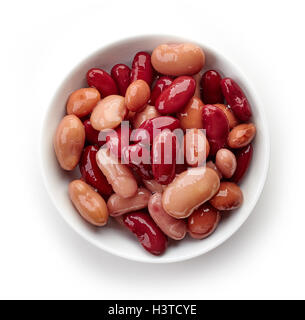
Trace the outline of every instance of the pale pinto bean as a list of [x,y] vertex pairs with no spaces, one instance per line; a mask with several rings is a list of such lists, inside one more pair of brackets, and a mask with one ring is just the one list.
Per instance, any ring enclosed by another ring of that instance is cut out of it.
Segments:
[[221,171],[222,175],[226,178],[231,178],[235,172],[237,165],[236,157],[235,156],[230,150],[224,148],[217,151],[216,156],[216,164],[217,168]]
[[107,179],[108,182],[112,185],[113,189],[117,194],[123,198],[127,198],[131,197],[135,195],[138,189],[137,183],[131,171],[127,165],[119,163],[110,153],[110,149],[102,148],[97,152],[96,157],[97,163],[99,167]]
[[163,232],[169,237],[175,240],[181,240],[185,237],[187,230],[187,226],[185,221],[180,219],[176,219],[169,215],[165,212],[162,206],[162,193],[156,193],[150,197],[148,205],[148,209],[151,217]]
[[130,84],[126,91],[125,98],[125,102],[126,106],[130,111],[137,112],[141,111],[143,108],[147,103],[150,97],[150,89],[146,81],[142,80],[136,80]]
[[180,121],[181,128],[184,129],[190,129],[194,128],[201,129],[203,128],[202,119],[202,110],[204,105],[202,101],[198,98],[197,97],[193,97],[180,113],[178,113],[178,117]]
[[223,104],[213,104],[217,107],[222,110],[225,114],[228,120],[230,129],[231,129],[238,125],[239,123],[239,121],[235,116],[231,109],[227,106]]
[[139,128],[141,124],[145,122],[147,120],[155,118],[160,116],[160,113],[158,112],[154,106],[148,105],[147,105],[144,110],[135,114],[132,121],[133,123],[134,128]]
[[87,184],[81,180],[73,180],[69,185],[69,195],[72,202],[82,217],[88,222],[95,226],[103,226],[107,224],[108,218],[108,211],[107,206],[103,198]]
[[206,163],[206,167],[213,169],[217,174],[218,175],[220,180],[222,179],[222,174],[213,161],[209,161]]
[[151,195],[151,192],[144,188],[139,188],[137,192],[133,197],[127,198],[122,198],[120,195],[116,194],[111,195],[107,202],[107,206],[109,211],[110,216],[115,217],[134,211],[136,211],[147,207],[149,199]]
[[79,118],[74,115],[66,115],[61,121],[56,131],[53,142],[56,155],[58,161],[61,167],[65,170],[71,171],[76,167],[79,162],[81,156],[85,141],[85,130],[83,125]]
[[151,61],[154,69],[161,73],[165,75],[177,76],[186,75],[193,75],[199,72],[203,67],[205,63],[205,55],[202,49],[198,46],[194,44],[188,43],[181,43],[179,44],[162,44],[154,49],[151,57]]
[[239,208],[242,205],[243,201],[243,194],[239,186],[234,183],[230,182],[221,182],[220,185],[218,193],[210,200],[210,204],[215,208],[221,211],[226,210],[231,210]]
[[187,129],[184,138],[184,147],[185,157],[186,163],[190,166],[196,167],[198,166],[202,166],[204,165],[210,149],[208,140],[202,130],[198,129]]
[[228,141],[227,139],[228,145],[232,148],[241,148],[251,143],[251,142],[254,138],[256,133],[256,128],[254,124],[253,123],[249,123],[247,124],[242,124],[238,125],[231,130],[228,136]]
[[194,210],[214,196],[217,192],[219,188],[220,182],[219,178],[216,172],[212,169],[204,167],[199,167],[197,168],[192,168],[185,171],[175,178],[175,180],[170,184],[168,186],[163,193],[162,200],[162,204],[165,211],[174,218],[181,219],[190,216]]
[[98,90],[94,88],[82,88],[75,91],[69,96],[66,107],[67,110],[67,114],[73,114],[81,118],[87,115],[92,112],[93,109],[101,98],[100,94]]
[[100,131],[106,129],[112,129],[117,127],[121,123],[125,116],[127,112],[124,97],[117,95],[110,95],[103,99],[97,104],[92,113],[90,120],[93,128]]
[[143,182],[146,188],[152,192],[153,193],[157,193],[155,192],[161,193],[165,190],[166,186],[167,185],[162,185],[155,180],[143,180]]

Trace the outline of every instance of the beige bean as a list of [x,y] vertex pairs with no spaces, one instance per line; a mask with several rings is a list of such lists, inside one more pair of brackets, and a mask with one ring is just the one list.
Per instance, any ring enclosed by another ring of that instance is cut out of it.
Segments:
[[206,163],[206,167],[213,169],[217,174],[218,175],[220,180],[222,179],[222,174],[213,161],[209,160],[211,161],[209,161]]
[[218,150],[216,154],[216,164],[217,168],[221,171],[222,175],[226,178],[231,178],[235,172],[237,165],[236,157],[235,156],[230,150],[223,148],[219,150]]
[[185,218],[191,215],[194,210],[214,196],[218,192],[220,181],[216,172],[212,169],[203,167],[189,169],[177,176],[171,184],[170,183],[163,193],[162,202],[163,207],[166,212],[173,217],[178,219]]
[[125,116],[127,112],[124,97],[117,95],[110,95],[100,101],[94,109],[91,115],[90,120],[93,128],[100,131],[106,129],[112,129],[117,127],[121,123]]
[[61,121],[56,131],[53,142],[56,155],[58,161],[61,167],[65,170],[71,171],[76,167],[80,159],[84,145],[85,141],[85,130],[83,125],[79,118],[74,115],[66,115]]
[[238,208],[242,205],[243,201],[243,194],[239,186],[234,183],[230,182],[222,182],[221,181],[219,190],[217,194],[210,200],[210,204],[215,208],[222,211],[223,210],[232,210]]
[[187,75],[193,75],[199,72],[203,67],[205,63],[205,55],[203,51],[199,46],[189,43],[182,43],[178,44],[162,44],[154,49],[151,57],[151,61],[154,69],[163,74],[168,75],[174,76]]
[[98,90],[94,88],[82,88],[75,91],[69,96],[66,107],[67,110],[67,114],[73,114],[81,118],[87,115],[92,112],[93,109],[101,98],[100,94]]
[[187,227],[186,222],[182,219],[176,219],[167,214],[164,210],[162,206],[162,193],[156,193],[150,197],[148,205],[148,209],[151,217],[163,232],[169,237],[175,240],[182,240],[185,236],[187,231]]
[[254,124],[253,123],[250,123],[246,124],[242,124],[238,125],[231,130],[228,136],[228,145],[232,148],[240,148],[246,146],[254,139],[256,132],[256,128]]
[[72,202],[82,217],[88,222],[95,226],[103,226],[107,224],[108,218],[108,211],[107,206],[103,198],[87,184],[81,180],[73,180],[69,185],[69,195]]
[[155,180],[143,180],[143,182],[146,188],[152,192],[152,193],[156,193],[157,192],[162,193],[166,187],[166,185],[162,185]]
[[190,129],[194,128],[201,129],[203,128],[202,117],[202,110],[204,105],[202,101],[198,98],[197,97],[193,97],[180,113],[178,113],[178,119],[180,120],[180,124],[182,129]]
[[184,147],[185,157],[186,163],[190,166],[196,167],[199,166],[203,166],[209,153],[210,148],[209,143],[204,133],[199,129],[187,129],[184,138]]
[[141,111],[147,103],[150,97],[150,88],[145,80],[136,80],[130,84],[126,91],[125,98],[125,102],[126,106],[130,111],[137,112]]
[[154,106],[148,105],[147,105],[143,111],[136,113],[132,120],[134,128],[139,128],[141,124],[145,122],[147,120],[155,118],[160,116],[160,114]]
[[137,192],[133,197],[127,198],[122,198],[120,195],[116,194],[111,195],[107,202],[107,206],[109,211],[109,213],[112,217],[116,217],[124,214],[130,212],[142,209],[147,207],[149,199],[151,195],[151,192],[144,188],[139,188]]
[[96,160],[99,167],[107,179],[108,182],[112,185],[113,189],[117,194],[123,198],[127,198],[132,197],[136,194],[137,190],[138,190],[137,183],[131,171],[127,165],[119,163],[115,158],[110,155],[110,150],[105,148],[101,148],[96,155]]
[[228,120],[230,129],[231,129],[238,125],[239,123],[238,119],[235,116],[231,109],[227,106],[223,104],[214,104],[217,108],[221,109],[225,114]]

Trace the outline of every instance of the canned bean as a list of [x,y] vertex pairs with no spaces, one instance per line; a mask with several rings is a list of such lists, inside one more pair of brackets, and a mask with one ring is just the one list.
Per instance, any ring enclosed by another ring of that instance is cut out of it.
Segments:
[[232,148],[241,148],[246,146],[251,143],[255,136],[256,132],[256,128],[254,124],[252,123],[248,123],[246,124],[241,124],[234,127],[230,132],[228,136],[228,145]]
[[226,178],[231,178],[236,170],[237,164],[235,155],[229,150],[224,148],[219,150],[218,150],[216,154],[216,164],[217,168],[221,171],[222,175]]

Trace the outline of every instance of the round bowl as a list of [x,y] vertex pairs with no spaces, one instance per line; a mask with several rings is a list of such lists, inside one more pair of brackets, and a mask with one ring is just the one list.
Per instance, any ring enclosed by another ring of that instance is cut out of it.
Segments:
[[[191,39],[185,39],[174,36],[158,35],[135,37],[112,43],[98,50],[82,61],[67,75],[58,88],[50,105],[47,110],[42,130],[41,153],[41,166],[45,184],[49,194],[55,206],[66,221],[75,231],[85,239],[99,248],[115,255],[136,261],[154,263],[167,263],[181,261],[193,258],[208,252],[224,242],[237,231],[249,216],[258,200],[265,182],[269,163],[269,135],[264,110],[252,86],[246,76],[230,61],[217,51]],[[109,72],[112,66],[118,63],[125,63],[130,65],[136,52],[141,51],[152,51],[157,45],[168,42],[194,42],[201,46],[206,54],[206,64],[204,69],[208,70],[212,68],[220,71],[224,76],[233,78],[239,83],[247,96],[252,107],[253,115],[253,121],[257,127],[257,134],[253,144],[254,150],[252,162],[248,171],[241,184],[244,195],[244,204],[226,219],[222,220],[217,229],[211,236],[203,240],[194,240],[188,237],[180,242],[172,241],[166,253],[161,256],[154,256],[145,251],[131,232],[123,228],[114,221],[109,221],[109,226],[102,228],[95,228],[84,221],[76,211],[71,202],[68,195],[68,184],[74,178],[80,178],[78,169],[71,172],[64,172],[58,165],[53,148],[53,136],[60,121],[65,114],[65,104],[70,93],[79,88],[88,86],[85,79],[86,71],[93,67],[100,67]]]

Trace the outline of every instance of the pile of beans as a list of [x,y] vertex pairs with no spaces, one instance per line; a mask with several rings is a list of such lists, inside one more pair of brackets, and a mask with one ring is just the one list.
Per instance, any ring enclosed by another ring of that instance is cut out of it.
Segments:
[[201,47],[188,43],[175,44],[161,44],[151,52],[137,52],[130,67],[124,64],[113,65],[110,74],[99,68],[91,68],[86,75],[88,87],[79,89],[71,93],[66,104],[66,115],[59,124],[54,139],[54,147],[57,159],[62,169],[71,171],[79,167],[81,177],[69,184],[69,197],[81,216],[89,223],[98,227],[106,225],[110,216],[135,234],[142,246],[151,254],[158,255],[163,254],[168,245],[168,238],[178,241],[183,239],[187,234],[194,239],[203,239],[213,233],[225,213],[240,207],[243,202],[243,194],[238,184],[248,169],[253,153],[252,141],[256,133],[256,126],[250,122],[252,114],[248,100],[239,85],[232,78],[223,78],[216,70],[204,70],[205,55]]

